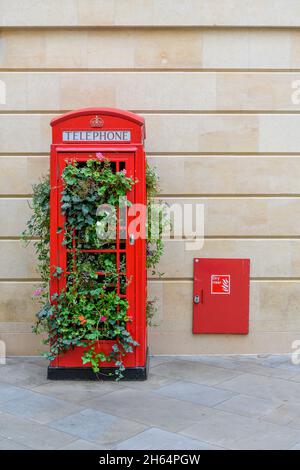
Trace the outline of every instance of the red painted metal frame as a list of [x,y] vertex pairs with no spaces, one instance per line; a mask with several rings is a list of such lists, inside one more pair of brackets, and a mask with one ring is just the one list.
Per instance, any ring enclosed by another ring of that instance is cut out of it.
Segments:
[[[95,153],[100,152],[118,165],[118,162],[125,162],[127,174],[135,178],[137,182],[127,196],[132,203],[146,205],[146,186],[145,175],[146,169],[144,144],[145,131],[143,118],[127,111],[104,108],[88,108],[70,112],[51,121],[53,133],[50,163],[50,183],[51,187],[50,202],[50,295],[56,293],[65,287],[65,274],[59,279],[52,276],[56,266],[61,266],[66,274],[66,249],[62,243],[63,239],[63,232],[57,233],[59,227],[63,227],[64,219],[60,209],[60,194],[63,189],[61,175],[67,158],[73,158],[84,161],[88,152],[95,158]],[[128,329],[134,338],[139,344],[132,353],[127,354],[124,360],[125,367],[146,367],[147,334],[146,323],[146,240],[138,237],[132,247],[126,238],[126,277],[133,278],[126,289],[126,296],[129,302],[129,314],[133,321],[128,323]],[[63,130],[91,130],[90,120],[97,114],[105,122],[101,130],[118,129],[126,129],[131,131],[131,141],[127,143],[79,142],[62,142],[62,134]],[[76,348],[67,352],[51,362],[51,367],[84,367],[81,360],[82,348]],[[112,341],[99,341],[98,347],[105,352],[109,351],[113,343]],[[128,226],[133,216],[130,216],[127,221]],[[112,363],[101,365],[111,367]],[[116,255],[118,260],[120,251]]]

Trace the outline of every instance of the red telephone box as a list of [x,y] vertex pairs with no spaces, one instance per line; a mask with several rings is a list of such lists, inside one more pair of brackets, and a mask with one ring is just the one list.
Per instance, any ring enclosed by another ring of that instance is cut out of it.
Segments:
[[249,325],[249,283],[250,259],[222,259],[194,258],[194,284],[193,333],[240,334],[248,334]]
[[[67,288],[67,280],[70,273],[67,260],[71,250],[64,245],[64,232],[59,228],[64,226],[64,216],[62,212],[60,197],[63,188],[62,171],[72,160],[84,165],[89,159],[96,159],[99,154],[110,161],[116,172],[123,171],[136,182],[126,194],[127,199],[130,203],[146,205],[145,153],[144,149],[145,127],[143,118],[133,113],[117,109],[101,108],[88,108],[70,112],[51,120],[52,132],[50,175],[51,192],[50,199],[50,270],[55,266],[59,266],[62,271],[61,277],[55,277],[51,270],[50,285],[50,295],[58,293]],[[135,238],[134,233],[128,233],[130,218],[127,213],[125,220],[125,235],[120,236],[120,230],[117,230],[115,242],[110,248],[78,250],[94,254],[111,253],[116,264],[116,271],[120,269],[121,258],[125,264],[126,276],[131,281],[121,290],[119,283],[116,287],[119,296],[125,298],[129,303],[128,314],[131,320],[126,327],[138,345],[133,348],[133,352],[127,353],[123,360],[125,368],[124,379],[143,380],[147,378],[146,302],[146,237]],[[81,359],[83,347],[79,346],[62,353],[49,364],[48,379],[73,379],[96,378],[89,364],[84,366]],[[111,378],[115,367],[105,361],[101,364],[100,378]],[[109,352],[113,341],[103,339],[98,341],[99,351]],[[100,266],[95,266],[95,274],[103,274]]]

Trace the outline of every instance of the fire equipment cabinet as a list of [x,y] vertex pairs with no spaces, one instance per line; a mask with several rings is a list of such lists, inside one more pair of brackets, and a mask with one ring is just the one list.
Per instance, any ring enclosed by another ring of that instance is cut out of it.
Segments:
[[[70,112],[51,120],[52,134],[50,173],[51,194],[50,199],[50,266],[60,266],[64,273],[58,278],[51,275],[50,282],[50,295],[60,292],[66,288],[68,275],[67,260],[67,250],[63,242],[64,233],[58,229],[64,225],[64,218],[61,208],[60,195],[63,189],[62,172],[68,163],[75,160],[84,164],[88,159],[95,159],[99,153],[111,161],[116,171],[126,170],[126,175],[133,178],[136,182],[126,196],[131,203],[146,206],[145,152],[144,147],[145,130],[144,119],[137,115],[126,111],[104,108],[88,108]],[[130,280],[123,294],[129,304],[128,315],[133,320],[127,323],[128,330],[139,345],[134,348],[134,353],[127,353],[123,361],[125,368],[124,379],[143,380],[147,377],[146,302],[146,237],[134,237],[128,230],[130,219],[127,212],[125,225],[126,235],[121,239],[118,229],[114,247],[110,250],[114,254],[118,267],[121,255],[126,264],[126,278]],[[96,378],[90,366],[82,364],[83,347],[77,347],[60,355],[50,363],[48,370],[48,379],[73,379]],[[110,363],[103,363],[101,367],[101,378],[110,377],[113,369]],[[99,340],[98,349],[108,352],[112,345],[110,340]],[[90,251],[100,253],[106,250],[96,249]]]
[[194,263],[193,333],[237,334],[248,334],[249,326],[249,283],[250,259],[243,259],[195,258]]

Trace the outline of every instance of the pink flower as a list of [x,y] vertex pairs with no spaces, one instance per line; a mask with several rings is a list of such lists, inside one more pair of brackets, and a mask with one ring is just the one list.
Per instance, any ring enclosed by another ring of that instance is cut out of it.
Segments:
[[120,173],[124,174],[125,176],[127,173],[126,169],[123,169]]
[[42,288],[38,288],[34,291],[33,296],[38,297],[42,294],[43,290]]
[[100,318],[100,322],[101,321],[103,322],[107,320],[107,317],[103,316],[101,316]]
[[99,161],[103,161],[104,159],[104,157],[102,153],[101,152],[97,152],[99,153],[96,153],[96,157]]

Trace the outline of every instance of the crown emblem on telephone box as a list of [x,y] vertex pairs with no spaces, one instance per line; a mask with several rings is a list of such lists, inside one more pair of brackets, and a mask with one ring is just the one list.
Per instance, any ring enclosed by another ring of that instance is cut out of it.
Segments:
[[95,117],[90,120],[90,123],[91,127],[95,128],[99,128],[103,127],[104,123],[104,122],[97,114]]

